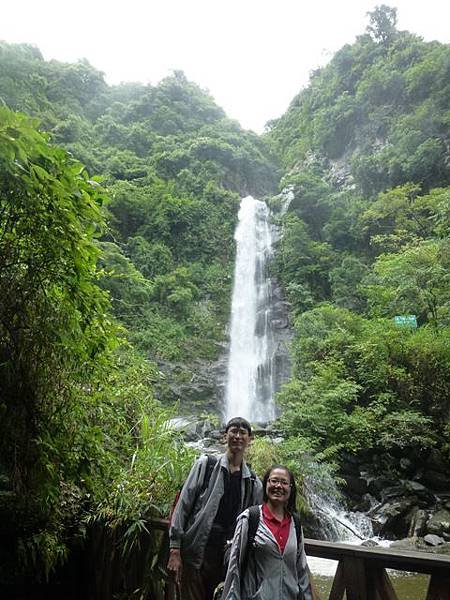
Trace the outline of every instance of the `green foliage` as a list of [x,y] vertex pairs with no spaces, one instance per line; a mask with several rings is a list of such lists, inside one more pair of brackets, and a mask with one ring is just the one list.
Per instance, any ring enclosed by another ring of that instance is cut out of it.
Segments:
[[53,138],[86,163],[90,169],[102,173],[110,196],[104,215],[112,229],[102,244],[105,255],[101,262],[106,272],[99,285],[111,294],[114,313],[128,327],[130,339],[141,345],[141,350],[154,356],[181,357],[188,345],[192,358],[217,354],[216,342],[222,339],[225,320],[228,316],[231,265],[234,254],[233,234],[237,213],[239,196],[249,193],[263,194],[275,189],[276,173],[266,144],[251,132],[244,132],[236,122],[229,120],[208,94],[177,70],[157,86],[134,84],[108,87],[101,74],[84,60],[74,65],[44,61],[38,50],[30,47],[2,44],[0,54],[1,82],[5,103],[38,116]]
[[446,234],[442,228],[445,219],[444,214],[450,204],[449,199],[449,188],[431,190],[429,194],[421,195],[418,186],[409,184],[381,193],[377,198],[360,216],[358,220],[361,230],[376,253],[383,252],[398,252],[403,246],[415,244],[432,237],[441,237]]
[[294,213],[307,224],[312,236],[320,239],[322,233],[323,227],[329,220],[332,208],[329,197],[332,192],[332,188],[317,174],[310,172],[304,171],[300,173],[286,178],[285,184],[290,186],[293,197],[289,206],[289,211]]
[[[56,567],[67,560],[75,540],[84,538],[87,527],[97,523],[106,531],[123,533],[116,543],[124,557],[134,556],[147,532],[146,518],[164,513],[192,458],[179,438],[169,429],[168,422],[173,413],[153,398],[152,390],[159,386],[161,375],[157,369],[129,350],[113,353],[120,330],[111,317],[108,297],[101,287],[109,288],[113,305],[125,322],[136,315],[136,308],[151,304],[154,295],[163,295],[169,310],[186,311],[196,292],[186,268],[179,267],[163,287],[164,274],[148,281],[114,243],[96,240],[106,228],[100,208],[105,196],[99,184],[89,178],[83,166],[58,147],[51,146],[29,118],[0,109],[0,162],[1,178],[0,203],[0,276],[2,285],[0,342],[1,364],[1,469],[3,485],[7,485],[0,504],[1,519],[8,524],[8,539],[13,552],[1,553],[2,581],[13,581],[16,576],[47,580]],[[186,333],[176,334],[173,349]],[[155,553],[156,537],[150,545]]]
[[193,459],[193,453],[185,445],[178,434],[170,426],[170,420],[175,414],[176,407],[171,409],[163,408],[151,393],[160,376],[158,369],[127,350],[116,355],[114,367],[104,386],[93,395],[91,420],[95,421],[101,433],[96,446],[90,450],[89,457],[97,471],[97,477],[92,481],[91,494],[86,508],[79,516],[94,543],[92,555],[98,574],[96,579],[97,593],[122,593],[128,597],[133,595],[157,594],[158,578],[152,569],[158,550],[159,536],[148,524],[151,517],[166,516],[177,489],[186,476]]
[[355,256],[350,255],[344,257],[339,265],[330,271],[329,277],[331,286],[331,294],[333,301],[337,306],[361,312],[365,307],[365,300],[360,285],[364,278],[367,272],[367,265]]
[[413,332],[397,327],[392,321],[363,319],[346,310],[325,306],[303,313],[296,321],[296,336],[294,350],[295,376],[279,395],[284,410],[279,422],[289,436],[300,435],[306,439],[316,458],[339,461],[341,451],[354,452],[369,450],[383,453],[421,451],[432,446],[445,444],[446,400],[448,393],[450,347],[448,340],[448,329],[435,330],[424,327]]
[[0,304],[1,405],[1,466],[8,480],[16,504],[2,508],[21,533],[22,546],[37,569],[40,560],[44,576],[67,554],[61,539],[64,519],[70,517],[70,511],[64,512],[61,502],[65,481],[72,469],[81,469],[81,457],[70,451],[76,414],[91,380],[101,380],[103,369],[107,369],[117,330],[109,314],[109,304],[106,294],[97,286],[99,249],[94,239],[101,234],[104,224],[100,209],[104,196],[103,188],[89,178],[83,166],[68,156],[66,152],[49,144],[46,138],[35,129],[36,123],[24,116],[2,108],[0,112],[0,284],[3,291]]
[[374,10],[368,13],[370,19],[370,23],[366,30],[373,36],[374,40],[385,44],[392,40],[396,33],[397,9],[384,5],[376,6]]
[[281,464],[286,466],[291,470],[294,475],[297,487],[297,509],[302,512],[308,512],[309,508],[305,494],[305,489],[308,480],[313,478],[316,483],[318,473],[329,473],[330,469],[325,465],[320,465],[312,459],[312,448],[307,437],[291,437],[277,444],[269,438],[257,437],[253,440],[248,453],[248,461],[251,465],[253,470],[262,478],[265,472],[272,466],[276,464]]
[[138,235],[128,238],[125,251],[130,257],[134,264],[147,279],[152,279],[158,274],[164,275],[172,270],[173,266],[173,257],[170,248],[162,242],[150,243],[143,237]]
[[[327,66],[312,73],[310,84],[295,97],[285,115],[273,122],[263,140],[227,118],[209,95],[177,71],[156,86],[133,84],[108,87],[101,74],[85,61],[71,65],[44,61],[36,47],[0,44],[0,84],[2,103],[39,117],[50,136],[37,133],[35,121],[0,109],[0,371],[0,452],[1,516],[16,552],[2,558],[4,577],[30,573],[43,578],[67,558],[75,539],[84,538],[87,527],[102,549],[105,578],[115,569],[121,582],[116,594],[153,596],[152,571],[157,539],[147,525],[147,517],[164,513],[193,458],[169,427],[172,378],[186,378],[197,358],[216,358],[228,316],[234,246],[233,239],[239,195],[274,193],[278,176],[277,160],[284,166],[282,183],[292,194],[271,269],[286,291],[294,320],[293,378],[281,393],[283,443],[256,440],[250,457],[259,472],[274,462],[288,463],[302,484],[323,469],[331,473],[345,453],[376,454],[394,475],[398,457],[437,449],[448,453],[449,341],[449,227],[448,46],[396,31],[396,9],[381,5],[370,12],[367,32],[338,51]],[[415,332],[396,326],[391,317],[407,313],[418,314],[419,326]],[[72,155],[103,176],[110,198]],[[50,138],[71,153],[49,144]],[[122,346],[113,354],[120,334]]]
[[[283,286],[292,308],[295,330],[292,345],[293,377],[278,397],[284,411],[280,422],[289,440],[298,440],[319,460],[339,462],[344,452],[383,456],[382,463],[395,474],[396,464],[389,456],[419,455],[434,446],[447,453],[445,396],[448,392],[448,302],[450,286],[448,275],[449,170],[448,165],[449,46],[435,42],[427,43],[410,33],[396,31],[396,9],[381,5],[370,12],[367,33],[338,51],[327,66],[312,73],[309,85],[294,98],[286,114],[272,123],[265,137],[279,156],[286,174],[281,184],[288,187],[293,198],[282,221],[283,233],[271,268]],[[414,332],[397,327],[391,318],[404,314],[417,314],[419,328]]]
[[309,440],[315,442],[313,447],[317,453],[319,448],[334,448],[337,452],[345,443],[348,449],[357,450],[361,443],[360,438],[364,439],[357,427],[357,423],[350,423],[349,416],[356,402],[359,390],[358,384],[342,376],[342,367],[337,363],[330,360],[323,364],[314,364],[315,371],[306,384],[296,379],[285,386],[282,396],[282,403],[284,411],[280,421],[284,429],[292,434],[299,431],[305,431]]
[[331,249],[328,244],[315,241],[309,236],[305,223],[295,215],[288,214],[284,221],[284,233],[277,250],[273,263],[273,270],[285,286],[288,298],[296,311],[301,311],[309,307],[311,303],[324,299],[329,295],[329,289],[328,272],[333,260]]
[[[120,421],[110,414],[112,430],[108,431],[109,443],[115,447],[116,453],[111,468],[111,478],[108,482],[109,492],[97,498],[99,504],[95,507],[89,520],[100,520],[109,527],[114,528],[125,523],[135,522],[154,516],[167,515],[176,491],[186,476],[194,455],[185,445],[179,436],[170,426],[170,420],[175,414],[174,409],[163,408],[149,393],[148,383],[154,383],[157,373],[144,364],[136,366],[130,363],[124,376],[118,374],[110,381],[107,389],[108,397],[101,393],[102,406],[109,404],[119,410],[119,403],[125,401],[126,405],[119,412],[123,425],[119,428]],[[112,394],[115,382],[117,392]]]
[[256,473],[261,477],[273,464],[281,464],[282,459],[279,447],[269,438],[259,437],[255,437],[252,442],[246,459]]
[[386,254],[379,256],[373,267],[373,273],[367,280],[366,290],[372,314],[392,317],[398,314],[417,314],[422,323],[428,322],[436,326],[444,326],[449,324],[450,310],[449,300],[450,276],[450,249],[448,240],[425,240],[416,245],[406,247],[396,254]]
[[337,53],[326,67],[313,73],[309,85],[292,102],[287,112],[272,125],[267,137],[288,171],[309,170],[313,161],[321,166],[322,172],[331,166],[339,168],[343,162],[350,167],[346,177],[351,176],[363,194],[372,196],[389,188],[411,182],[422,185],[426,189],[449,185],[448,150],[448,114],[449,92],[448,80],[449,46],[435,42],[427,43],[407,32],[396,32],[396,9],[381,5],[370,12],[369,35],[360,36],[353,45],[346,45]]

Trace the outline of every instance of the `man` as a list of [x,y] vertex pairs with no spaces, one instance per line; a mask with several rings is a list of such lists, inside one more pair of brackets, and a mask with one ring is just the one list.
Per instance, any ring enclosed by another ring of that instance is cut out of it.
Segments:
[[225,442],[228,450],[218,458],[211,472],[208,485],[204,486],[206,472],[208,468],[208,457],[204,454],[194,464],[184,485],[172,517],[169,533],[170,543],[170,554],[167,567],[181,586],[181,596],[183,600],[211,600],[217,584],[224,579],[224,566],[223,562],[226,542],[232,538],[237,517],[245,508],[262,502],[262,483],[250,470],[244,460],[244,454],[251,441],[251,427],[248,421],[240,417],[234,417],[225,425]]

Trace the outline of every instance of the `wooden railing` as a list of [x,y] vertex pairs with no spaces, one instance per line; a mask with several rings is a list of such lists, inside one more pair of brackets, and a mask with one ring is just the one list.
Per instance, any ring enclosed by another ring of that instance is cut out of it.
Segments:
[[[450,600],[450,556],[392,549],[388,548],[355,546],[345,544],[314,540],[305,538],[305,548],[307,556],[311,556],[338,561],[338,565],[333,581],[328,600],[361,600],[403,600],[397,596],[385,569],[392,569],[401,571],[430,574],[430,579],[425,600]],[[150,524],[157,529],[166,529],[168,524],[167,520],[155,520]],[[166,600],[173,600],[175,596],[173,590],[173,586],[169,584],[166,595]],[[319,594],[315,591],[315,599],[319,600]]]
[[398,600],[385,568],[403,571],[430,574],[430,580],[425,600],[450,600],[450,556],[408,551],[377,547],[371,548],[315,540],[305,539],[306,555],[339,561],[328,600],[342,600],[345,592],[347,600]]

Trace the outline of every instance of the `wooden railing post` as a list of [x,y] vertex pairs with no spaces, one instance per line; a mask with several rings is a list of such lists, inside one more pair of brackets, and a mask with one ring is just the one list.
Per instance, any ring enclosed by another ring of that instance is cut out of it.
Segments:
[[347,600],[368,600],[366,592],[367,592],[367,581],[364,562],[363,560],[351,557],[344,559],[343,563],[344,567],[344,576],[346,588],[346,594]]
[[344,596],[345,589],[344,568],[343,561],[339,561],[335,576],[333,582],[331,592],[330,590],[329,600],[342,600]]
[[344,559],[339,562],[329,597],[329,600],[342,600],[346,591],[347,600],[398,600],[388,576],[384,568],[370,565],[370,561],[359,559]]
[[381,567],[371,567],[369,562],[367,566],[368,570],[368,576],[367,580],[368,590],[368,600],[374,600],[398,600],[394,589],[385,569]]
[[426,600],[450,600],[450,573],[435,573],[431,576],[427,593]]

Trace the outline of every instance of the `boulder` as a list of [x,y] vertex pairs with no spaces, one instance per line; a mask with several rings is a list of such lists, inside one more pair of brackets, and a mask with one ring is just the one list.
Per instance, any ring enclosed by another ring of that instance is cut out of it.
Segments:
[[416,481],[408,480],[403,482],[404,491],[417,497],[419,501],[419,505],[423,508],[431,506],[436,503],[436,498],[429,489],[422,484]]
[[445,491],[450,490],[450,475],[447,469],[447,473],[440,471],[432,469],[425,469],[419,481],[424,484],[433,490],[438,491]]
[[408,537],[419,537],[424,535],[426,531],[426,526],[429,516],[427,512],[415,506],[411,511],[407,518],[410,524],[409,526]]
[[375,540],[369,539],[364,541],[360,544],[360,545],[364,547],[376,547],[379,545]]
[[373,509],[380,504],[374,497],[367,493],[366,493],[352,506],[352,510],[367,513]]
[[389,499],[398,497],[403,496],[405,492],[402,484],[396,484],[385,488],[380,491],[381,498],[384,502]]
[[167,422],[170,428],[181,432],[189,438],[192,437],[197,437],[197,418],[194,416],[178,416]]
[[432,546],[436,546],[444,544],[445,540],[441,537],[433,534],[426,534],[423,539],[426,544]]
[[411,512],[417,502],[417,498],[413,497],[397,497],[384,502],[369,513],[373,521],[374,532],[388,538],[392,537],[396,538],[401,537],[406,537],[410,529]]
[[375,478],[368,480],[368,491],[377,498],[381,498],[383,493],[387,490],[396,486],[397,482],[391,479],[384,477],[375,477]]
[[368,491],[367,481],[363,478],[352,475],[343,474],[342,477],[346,483],[346,492],[352,496],[364,496]]
[[427,531],[431,534],[441,535],[446,534],[450,534],[450,511],[446,509],[440,509],[432,515],[427,524]]

